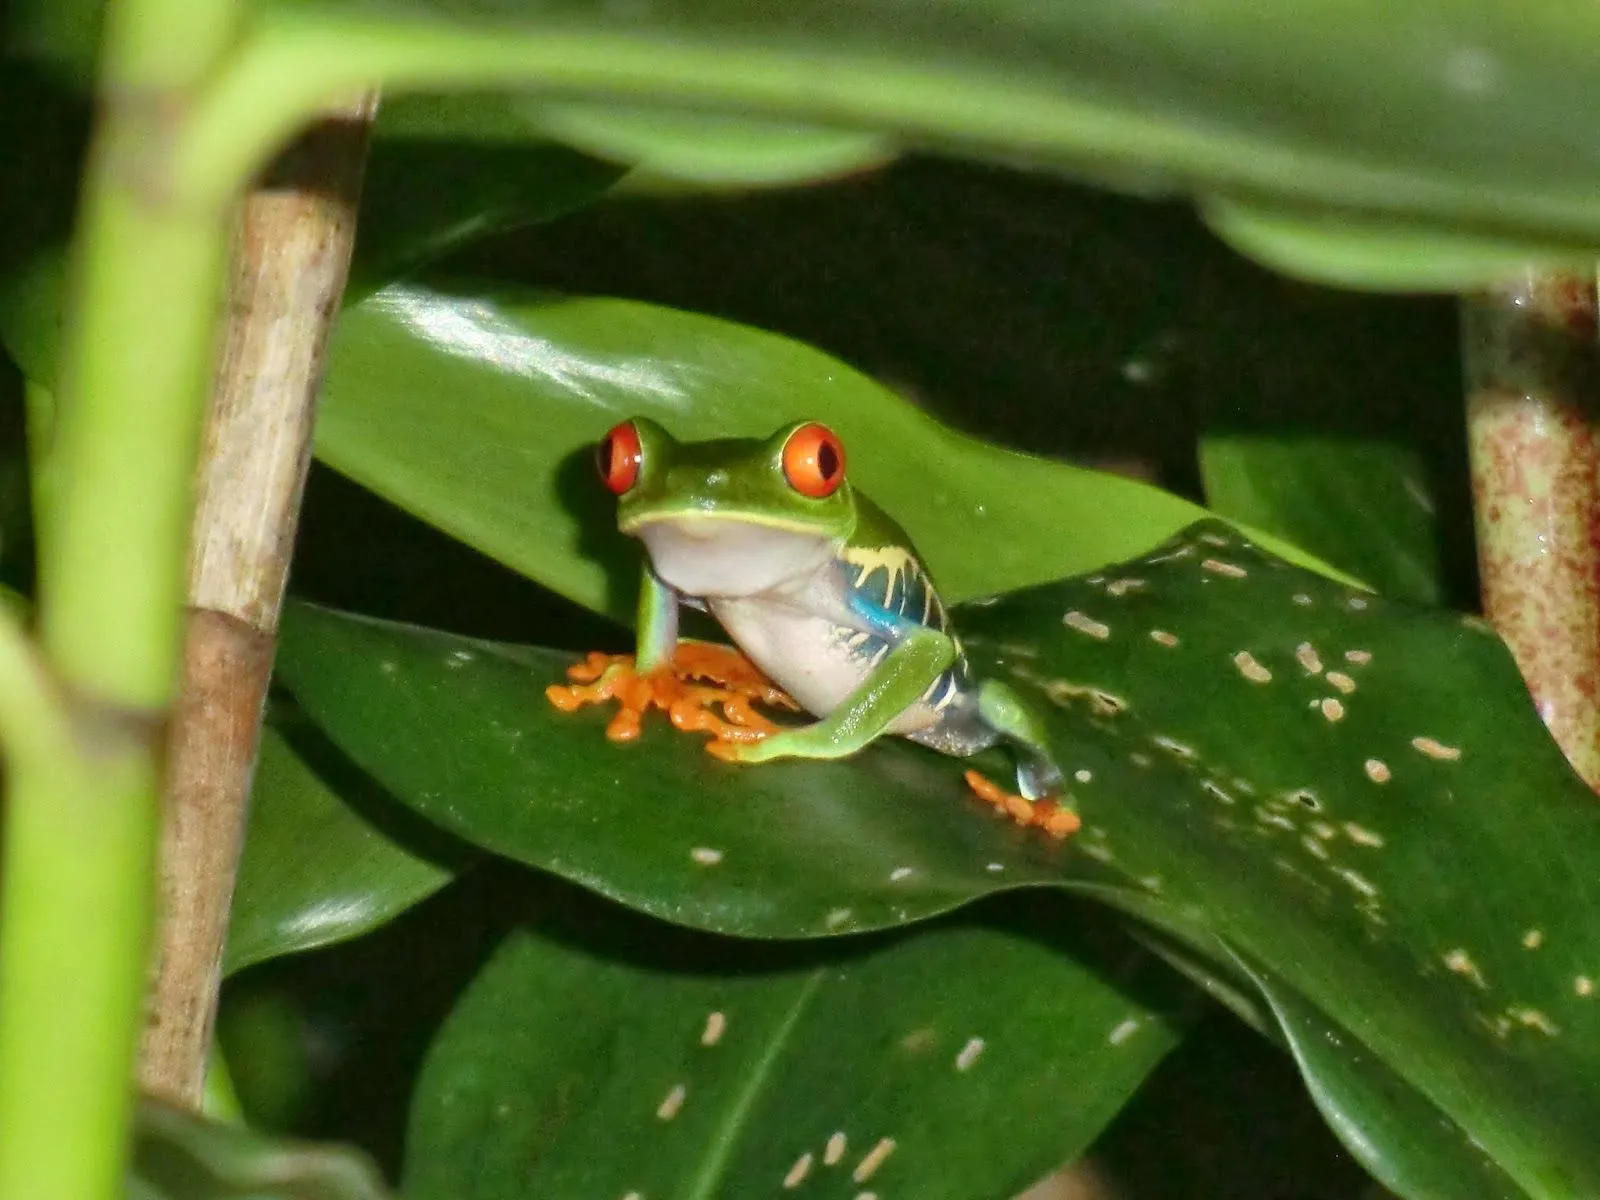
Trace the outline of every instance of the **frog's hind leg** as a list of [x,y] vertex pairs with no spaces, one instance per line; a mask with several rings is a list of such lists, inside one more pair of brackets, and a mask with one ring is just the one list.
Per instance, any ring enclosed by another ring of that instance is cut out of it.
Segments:
[[1045,732],[1033,709],[1007,684],[989,679],[980,685],[978,697],[979,712],[985,723],[1011,744],[1017,755],[1017,782],[1022,795],[1031,802],[1060,795],[1064,785],[1062,774],[1051,757]]

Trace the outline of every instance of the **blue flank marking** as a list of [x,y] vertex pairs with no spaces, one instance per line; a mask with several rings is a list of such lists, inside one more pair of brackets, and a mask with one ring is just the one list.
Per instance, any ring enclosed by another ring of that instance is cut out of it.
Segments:
[[849,588],[847,602],[850,610],[865,621],[878,636],[888,640],[914,622],[909,621],[901,614],[885,607],[858,589]]
[[[869,660],[883,647],[898,640],[897,636],[911,627],[919,627],[922,623],[880,603],[863,589],[847,585],[847,602],[849,609],[869,626],[872,637],[854,652],[864,661]],[[969,682],[968,665],[957,641],[957,657],[955,662],[935,679],[923,693],[920,700],[942,710],[957,698]],[[901,603],[909,603],[912,599],[912,576],[908,573]],[[931,590],[927,582],[919,576],[915,580],[922,588]],[[941,621],[933,627],[943,630],[945,622]],[[942,611],[936,608],[935,613],[942,616]]]

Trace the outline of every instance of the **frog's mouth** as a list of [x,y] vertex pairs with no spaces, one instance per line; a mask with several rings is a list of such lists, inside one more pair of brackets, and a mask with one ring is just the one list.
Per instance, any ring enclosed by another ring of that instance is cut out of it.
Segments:
[[644,542],[657,576],[679,593],[699,597],[736,597],[756,595],[808,580],[838,553],[837,540],[811,531],[798,531],[737,519],[701,517],[693,518],[659,518],[637,522],[629,531]]

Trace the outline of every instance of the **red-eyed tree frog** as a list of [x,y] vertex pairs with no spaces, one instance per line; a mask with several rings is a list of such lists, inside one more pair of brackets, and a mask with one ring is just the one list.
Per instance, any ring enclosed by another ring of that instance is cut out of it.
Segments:
[[[813,420],[787,425],[768,438],[678,442],[653,421],[636,417],[613,428],[597,446],[598,474],[618,499],[618,528],[642,541],[647,552],[638,610],[637,649],[633,657],[596,654],[568,673],[574,684],[549,688],[550,700],[564,710],[614,697],[622,706],[607,733],[617,741],[637,737],[641,716],[652,706],[666,709],[677,728],[711,731],[708,751],[730,762],[755,763],[784,757],[830,759],[852,755],[885,733],[899,735],[951,756],[968,757],[1003,741],[1016,756],[1019,797],[968,771],[974,792],[1018,820],[1064,838],[1079,826],[1075,814],[1057,805],[1063,777],[1051,758],[1042,723],[1021,696],[1001,681],[976,679],[949,616],[905,531],[847,479],[845,449],[835,433]],[[677,637],[681,604],[710,612],[744,655]],[[819,719],[808,725],[778,726],[754,710],[751,701],[804,710]]]

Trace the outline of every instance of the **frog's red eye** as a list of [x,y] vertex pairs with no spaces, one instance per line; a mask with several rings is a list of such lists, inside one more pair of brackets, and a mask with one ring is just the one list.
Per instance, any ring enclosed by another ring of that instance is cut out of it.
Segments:
[[825,498],[837,490],[845,476],[845,458],[843,444],[832,431],[819,423],[809,423],[796,430],[785,443],[782,454],[783,469],[790,485],[803,495],[813,498]]
[[642,460],[642,448],[637,429],[632,421],[617,424],[596,446],[596,465],[601,478],[610,491],[619,496],[630,490],[637,481]]

